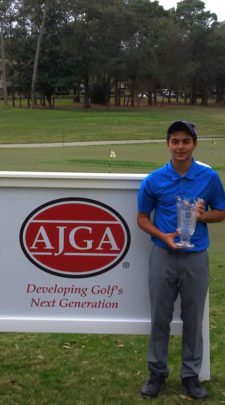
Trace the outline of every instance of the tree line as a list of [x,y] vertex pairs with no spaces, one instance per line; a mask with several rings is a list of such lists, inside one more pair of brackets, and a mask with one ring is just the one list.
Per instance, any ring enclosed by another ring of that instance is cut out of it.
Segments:
[[207,105],[209,97],[213,94],[217,103],[224,103],[225,89],[225,22],[218,22],[216,14],[206,10],[204,0],[185,0],[178,2],[177,7],[166,11],[157,1],[142,0],[0,0],[0,36],[2,80],[5,105],[8,106],[8,93],[14,106],[16,96],[20,101],[25,96],[30,106],[35,107],[38,97],[42,104],[52,106],[53,95],[73,92],[75,101],[82,99],[85,107],[89,107],[91,102],[106,104],[110,102],[119,105],[127,100],[134,107],[137,94],[145,94],[149,104],[156,103],[158,89],[166,89],[166,96],[169,103],[172,96],[178,98],[182,96],[184,103],[195,104],[200,97],[202,105]]

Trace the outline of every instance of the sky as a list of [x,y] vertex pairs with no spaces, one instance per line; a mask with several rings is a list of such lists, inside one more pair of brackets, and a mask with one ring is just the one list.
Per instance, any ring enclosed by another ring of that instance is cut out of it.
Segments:
[[[218,21],[222,21],[225,20],[225,7],[224,0],[203,0],[205,4],[205,11],[208,11],[216,13],[218,18]],[[176,0],[158,0],[159,4],[163,6],[166,9],[173,8],[171,7],[176,7],[176,5],[178,1]]]

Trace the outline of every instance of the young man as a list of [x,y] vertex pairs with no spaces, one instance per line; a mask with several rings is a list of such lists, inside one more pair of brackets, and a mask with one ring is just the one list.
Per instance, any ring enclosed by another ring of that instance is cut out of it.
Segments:
[[[150,235],[153,243],[150,258],[149,288],[150,292],[151,314],[151,338],[148,351],[148,367],[151,375],[141,388],[141,394],[146,397],[156,397],[165,381],[168,374],[167,358],[170,329],[170,324],[173,314],[174,303],[179,292],[181,299],[181,318],[183,322],[181,379],[186,392],[194,400],[207,399],[207,391],[199,382],[198,377],[202,361],[203,346],[202,337],[202,324],[204,308],[208,287],[208,261],[207,250],[209,243],[207,223],[222,222],[225,218],[225,192],[221,181],[217,173],[208,166],[195,161],[192,156],[197,144],[197,134],[195,126],[191,123],[186,121],[176,121],[170,125],[167,134],[167,145],[171,155],[171,161],[161,168],[148,175],[141,185],[138,196],[138,215],[137,220],[139,227]],[[195,246],[191,249],[180,248],[175,244],[178,239],[176,200],[178,196],[199,199],[196,209],[197,221],[196,229],[191,240]],[[154,210],[154,220],[151,219],[151,214]]]

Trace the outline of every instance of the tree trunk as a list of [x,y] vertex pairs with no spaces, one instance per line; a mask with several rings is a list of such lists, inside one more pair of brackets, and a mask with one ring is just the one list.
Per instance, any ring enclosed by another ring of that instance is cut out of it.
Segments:
[[201,105],[205,106],[208,105],[208,96],[207,91],[203,91],[203,93],[201,99]]
[[109,74],[108,73],[107,78],[106,97],[106,106],[108,109],[110,104],[111,98],[111,79]]
[[[126,82],[124,82],[123,86],[124,84],[123,91],[123,103],[125,107],[126,103]],[[120,95],[121,93],[121,88],[120,90]]]
[[120,104],[120,100],[119,87],[119,83],[117,79],[115,79],[114,86],[115,95],[114,98],[114,104],[115,106],[119,106]]
[[196,88],[195,77],[192,82],[192,85],[190,99],[190,103],[191,105],[195,105],[197,101],[197,93]]
[[90,94],[89,87],[89,76],[87,72],[84,76],[84,87],[85,91],[84,96],[84,108],[90,108],[90,96],[89,92]]
[[152,105],[152,97],[153,91],[151,87],[148,89],[148,105]]
[[45,26],[46,17],[48,9],[48,1],[46,1],[44,5],[43,17],[42,20],[40,28],[39,36],[38,37],[35,55],[33,71],[32,79],[31,94],[31,108],[34,108],[35,106],[35,93],[36,89],[37,73],[38,66],[40,54],[41,44],[44,32]]
[[4,45],[4,29],[3,22],[4,16],[2,16],[1,21],[1,49],[2,69],[2,74],[3,92],[4,102],[5,108],[8,108],[8,98],[7,87],[6,70],[5,58]]
[[17,106],[15,104],[15,92],[14,83],[12,83],[12,107],[13,107]]
[[216,87],[216,104],[222,103],[224,100],[224,86],[225,88],[223,81],[217,80]]
[[131,106],[134,107],[135,105],[135,90],[136,80],[137,79],[133,78],[131,80]]

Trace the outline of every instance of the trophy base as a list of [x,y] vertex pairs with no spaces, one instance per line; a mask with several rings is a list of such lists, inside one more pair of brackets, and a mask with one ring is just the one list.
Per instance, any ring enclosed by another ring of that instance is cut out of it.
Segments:
[[189,242],[185,242],[181,241],[183,242],[176,242],[176,246],[181,247],[179,248],[183,248],[187,249],[185,248],[191,249],[195,247],[195,245]]

